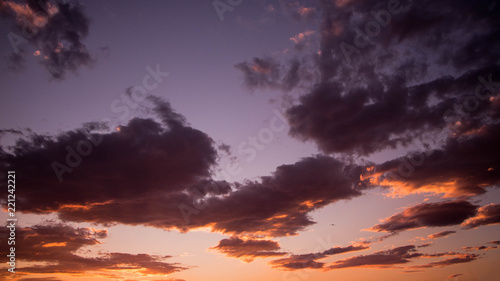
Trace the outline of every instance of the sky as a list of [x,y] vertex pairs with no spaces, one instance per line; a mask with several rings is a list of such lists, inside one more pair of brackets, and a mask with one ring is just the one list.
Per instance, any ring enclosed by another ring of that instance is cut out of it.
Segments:
[[149,280],[153,281],[242,280],[324,281],[373,280],[500,281],[500,147],[500,1],[322,0],[303,1],[287,0],[132,1],[0,0],[0,204],[1,279],[25,281]]

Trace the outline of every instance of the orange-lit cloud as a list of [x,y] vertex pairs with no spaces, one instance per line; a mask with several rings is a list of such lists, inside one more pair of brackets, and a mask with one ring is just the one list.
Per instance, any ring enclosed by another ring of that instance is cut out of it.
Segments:
[[53,5],[50,1],[46,2],[47,7],[45,12],[33,10],[27,3],[19,3],[11,1],[2,1],[0,4],[0,10],[5,9],[10,9],[14,13],[19,24],[27,24],[27,27],[33,31],[37,28],[41,28],[45,26],[50,18],[59,12],[57,5]]
[[479,208],[477,215],[469,219],[462,224],[466,228],[476,228],[480,226],[489,225],[500,224],[500,204],[491,204],[486,206]]
[[335,4],[339,7],[343,7],[350,3],[354,1],[355,0],[335,0]]
[[66,246],[67,242],[53,242],[51,243],[43,244],[42,247],[62,247]]
[[300,6],[297,10],[298,14],[303,17],[313,17],[316,12],[316,8],[314,7],[309,7]]
[[[96,256],[88,257],[77,254],[83,247],[101,245],[100,238],[105,238],[107,234],[106,230],[90,228],[76,228],[62,224],[47,224],[17,229],[16,242],[16,260],[23,261],[22,266],[18,265],[17,270],[27,277],[31,274],[50,274],[54,273],[70,275],[80,275],[86,273],[99,275],[106,272],[115,272],[109,276],[116,278],[125,272],[129,273],[134,272],[138,276],[148,274],[162,276],[189,268],[175,263],[169,263],[164,260],[171,257],[166,255],[162,256],[144,254],[112,253],[100,253]],[[9,229],[1,228],[2,234],[6,234]],[[0,275],[5,277],[7,271],[0,273]]]
[[436,239],[441,237],[445,237],[451,234],[453,234],[457,232],[455,231],[442,231],[440,232],[428,235],[427,238],[430,239]]
[[296,44],[299,44],[304,42],[307,38],[315,33],[315,31],[309,30],[306,31],[301,33],[300,33],[290,38],[290,40]]

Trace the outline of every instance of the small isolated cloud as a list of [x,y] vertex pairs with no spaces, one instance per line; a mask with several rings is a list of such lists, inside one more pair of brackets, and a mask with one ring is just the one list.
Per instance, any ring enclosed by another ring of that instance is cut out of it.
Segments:
[[428,235],[427,238],[430,239],[436,239],[441,237],[445,237],[451,234],[453,234],[457,232],[455,231],[442,231],[440,232]]
[[279,83],[280,73],[280,67],[278,63],[273,59],[268,57],[264,58],[259,58],[255,57],[252,62],[244,62],[236,64],[235,68],[241,71],[244,75],[244,85],[251,89],[264,88],[273,88],[277,87]]
[[246,262],[252,262],[256,258],[262,258],[271,257],[282,256],[286,254],[285,252],[279,252],[280,246],[278,242],[270,240],[244,239],[237,237],[230,237],[232,238],[222,240],[215,246],[210,248],[224,254],[229,257],[233,257],[238,258]]
[[307,31],[300,33],[290,38],[290,40],[296,44],[302,43],[304,41],[310,36],[314,34],[315,32],[316,31],[308,30]]
[[466,229],[475,228],[482,226],[489,225],[500,224],[500,204],[489,204],[491,205],[484,206],[480,208],[475,216],[469,219],[462,224]]
[[459,201],[454,201],[435,203],[425,203],[410,207],[401,212],[383,220],[383,222],[369,229],[370,231],[385,232],[396,232],[419,228],[426,227],[433,227],[457,225],[472,217],[476,214],[477,208],[478,207],[466,201],[461,200]]
[[[266,89],[279,90],[285,92],[290,91],[308,82],[311,78],[311,74],[309,73],[308,66],[303,63],[298,59],[291,60],[284,64],[279,63],[278,61],[269,57],[259,58],[255,57],[252,62],[245,61],[235,65],[235,68],[242,72],[245,87],[252,91],[259,89],[260,90]],[[302,40],[299,34],[296,36],[291,38],[292,41],[295,40],[300,43],[296,47],[304,43],[305,37]]]
[[299,6],[297,9],[297,13],[302,17],[310,19],[310,18],[314,17],[316,13],[316,9],[315,7],[311,7]]
[[317,14],[317,8],[313,6],[306,6],[301,4],[297,1],[291,0],[281,0],[280,2],[282,10],[292,18],[292,19],[297,21],[302,20],[310,20],[314,19]]
[[312,30],[308,30],[304,32],[302,32],[292,37],[290,37],[290,39],[295,45],[295,49],[300,50],[302,50],[307,44],[308,39],[309,41],[309,37],[316,33]]

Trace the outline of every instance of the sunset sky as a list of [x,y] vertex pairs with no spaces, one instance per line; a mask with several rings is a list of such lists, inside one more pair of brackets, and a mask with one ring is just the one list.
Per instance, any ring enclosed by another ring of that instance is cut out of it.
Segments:
[[15,171],[16,234],[15,239],[16,273],[9,272],[9,228],[0,229],[0,279],[25,281],[130,280],[171,281],[283,281],[370,280],[500,281],[500,1],[330,0],[200,0],[136,1],[0,0],[0,202],[3,206],[0,219],[7,226],[8,171]]

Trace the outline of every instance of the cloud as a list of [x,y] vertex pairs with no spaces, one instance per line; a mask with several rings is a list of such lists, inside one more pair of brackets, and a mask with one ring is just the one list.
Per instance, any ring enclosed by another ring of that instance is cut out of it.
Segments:
[[23,131],[14,129],[0,129],[0,137],[3,136],[3,135],[8,133],[16,135],[22,135],[23,133]]
[[304,32],[302,32],[290,38],[290,40],[296,44],[299,44],[306,40],[306,38],[314,34],[316,32],[312,30],[308,30]]
[[262,258],[271,257],[282,256],[286,254],[285,252],[277,252],[280,250],[280,246],[278,242],[270,240],[244,239],[237,237],[232,237],[230,238],[221,240],[216,246],[210,248],[210,249],[216,250],[224,254],[229,257],[233,257],[238,258],[246,262],[252,262],[256,258]]
[[183,125],[176,113],[171,111],[168,104],[159,103],[156,109],[164,124],[148,119],[133,118],[126,126],[120,126],[120,132],[98,133],[89,128],[65,132],[56,137],[33,134],[29,139],[22,139],[14,146],[12,154],[5,152],[2,156],[4,164],[24,178],[26,187],[19,196],[18,203],[23,211],[35,213],[53,212],[65,208],[89,207],[93,204],[111,203],[129,199],[138,200],[152,196],[166,197],[210,176],[210,171],[216,160],[217,155],[212,141],[205,133]]
[[310,269],[322,269],[325,263],[316,261],[319,259],[325,258],[326,256],[320,253],[315,254],[311,253],[309,254],[294,255],[285,258],[274,260],[269,263],[274,268],[285,270],[297,270],[309,268]]
[[245,86],[251,89],[266,88],[274,88],[278,87],[279,83],[280,75],[280,67],[278,63],[273,59],[268,57],[266,58],[259,58],[255,57],[252,62],[244,62],[236,64],[235,68],[241,71],[244,75],[244,82]]
[[[243,75],[244,86],[252,91],[269,89],[282,91],[286,93],[292,90],[305,87],[314,79],[311,70],[310,63],[300,58],[295,58],[282,62],[270,57],[259,58],[255,57],[251,62],[246,61],[236,64],[235,68],[240,71]],[[296,41],[294,48],[299,51],[305,48],[308,43],[306,38],[311,36],[310,30],[290,38],[292,41]]]
[[483,250],[486,251],[494,249],[498,249],[499,247],[495,245],[496,246],[480,246],[470,247],[472,246],[463,247],[461,248],[467,251],[479,250]]
[[[363,188],[359,184],[359,167],[347,165],[333,158],[319,156],[315,158],[306,158],[294,164],[279,166],[272,176],[262,177],[260,181],[232,184],[231,192],[226,193],[222,196],[204,196],[198,192],[193,192],[190,186],[176,190],[140,197],[132,194],[128,197],[114,199],[114,201],[75,207],[68,206],[58,210],[61,218],[74,221],[88,221],[102,223],[142,224],[162,228],[174,228],[184,231],[199,227],[210,227],[212,231],[235,235],[253,235],[280,236],[295,235],[314,223],[307,213],[337,201],[350,199],[361,195]],[[142,209],[141,214],[130,210]],[[213,185],[207,189],[213,189]]]
[[453,137],[449,137],[441,148],[427,151],[418,151],[409,153],[405,156],[394,159],[375,166],[372,183],[376,185],[385,186],[393,190],[397,194],[405,194],[423,192],[428,192],[438,194],[444,194],[444,197],[453,197],[472,196],[485,193],[488,187],[498,186],[500,182],[500,167],[498,161],[500,157],[500,151],[496,145],[500,140],[500,124],[490,124],[482,125],[478,122],[467,134],[463,133]]
[[316,33],[315,31],[311,30],[307,30],[307,31],[299,33],[296,35],[292,37],[290,37],[290,40],[295,44],[294,48],[295,48],[298,50],[302,50],[305,46],[307,44],[307,40],[314,34]]
[[433,262],[427,264],[414,266],[409,267],[409,268],[418,269],[428,268],[443,267],[452,265],[456,264],[465,263],[471,262],[476,260],[479,256],[474,254],[459,254],[457,257],[445,259],[445,260]]
[[88,34],[90,21],[85,12],[83,6],[76,2],[48,1],[47,0],[39,1],[26,0],[18,2],[3,0],[0,3],[0,14],[9,21],[13,31],[20,39],[16,40],[13,46],[15,51],[14,55],[17,60],[13,61],[14,65],[19,65],[22,53],[18,49],[23,50],[22,42],[27,42],[38,49],[43,56],[40,62],[50,74],[53,79],[60,80],[64,79],[67,72],[75,72],[82,66],[91,66],[94,60],[88,52],[83,40]]
[[475,228],[482,226],[489,225],[500,224],[500,204],[489,204],[491,205],[484,206],[480,208],[475,216],[469,219],[462,224],[466,229]]
[[285,14],[289,15],[292,19],[296,21],[305,20],[309,21],[314,20],[317,14],[317,8],[315,7],[307,7],[303,5],[300,4],[299,1],[289,0],[280,0],[281,9]]
[[[24,273],[35,274],[59,273],[64,274],[81,274],[85,273],[91,275],[98,271],[113,271],[117,273],[124,272],[130,273],[130,270],[134,270],[140,275],[148,274],[159,275],[169,274],[187,269],[187,267],[174,263],[164,262],[171,256],[162,256],[143,254],[134,254],[111,252],[112,253],[101,252],[95,256],[81,255],[83,248],[91,246],[96,246],[102,243],[99,239],[106,238],[107,230],[88,228],[77,228],[67,225],[50,223],[48,224],[22,228],[16,230],[16,259],[23,262],[17,264],[17,270]],[[6,234],[10,230],[4,227],[0,231]]]
[[427,238],[430,239],[436,239],[441,237],[445,237],[451,234],[453,234],[457,232],[455,231],[451,231],[447,230],[449,231],[443,231],[429,235],[428,236]]
[[[321,27],[318,32],[320,49],[312,51],[307,55],[292,53],[280,67],[288,69],[291,61],[300,61],[301,68],[311,75],[307,80],[308,88],[295,105],[288,108],[287,115],[290,125],[290,135],[304,141],[311,140],[325,153],[342,153],[366,156],[380,151],[436,141],[435,145],[455,133],[465,135],[463,129],[477,129],[486,124],[497,123],[499,108],[487,98],[498,94],[498,86],[500,51],[500,39],[496,14],[500,10],[499,5],[486,1],[472,5],[467,1],[449,1],[431,2],[392,1],[393,5],[378,1],[322,1],[317,9],[322,11]],[[244,73],[247,86],[261,85],[273,89],[283,90],[276,75],[272,79],[268,76],[255,79],[256,73],[240,68]],[[457,129],[446,117],[457,117],[446,113],[460,107],[468,121]],[[296,1],[280,1],[285,10],[296,10],[303,6]],[[261,60],[274,61],[273,69],[279,69],[275,59],[267,57]],[[453,16],[455,14],[468,14],[466,21]]]
[[322,252],[303,254],[298,255],[294,254],[284,258],[274,260],[269,263],[274,268],[285,270],[296,270],[308,268],[313,269],[318,269],[322,268],[326,264],[323,262],[318,262],[318,260],[326,258],[330,256],[335,255],[351,252],[364,250],[369,249],[369,246],[360,244],[358,245],[351,245],[344,247],[337,246],[329,249]]
[[460,224],[469,218],[473,217],[477,211],[477,206],[474,205],[466,201],[460,200],[456,201],[451,201],[436,203],[425,203],[410,207],[401,212],[383,220],[383,222],[369,229],[370,231],[385,232],[396,232],[425,227],[434,227],[456,225]]
[[[118,223],[188,231],[193,228],[210,227],[212,231],[233,235],[253,235],[282,236],[295,235],[315,223],[310,217],[310,212],[340,200],[347,200],[361,195],[366,186],[360,179],[361,167],[331,157],[321,156],[305,158],[294,164],[279,166],[272,175],[263,177],[259,180],[240,183],[228,183],[224,181],[216,181],[212,178],[218,156],[215,142],[204,133],[187,125],[185,118],[174,111],[168,103],[151,97],[153,118],[134,118],[125,125],[119,127],[119,131],[106,132],[101,124],[86,124],[82,129],[65,132],[56,137],[33,134],[21,140],[9,151],[0,151],[0,164],[7,169],[18,171],[17,175],[23,179],[25,187],[16,199],[23,213],[56,213],[61,220],[109,224]],[[6,188],[6,179],[0,185]]]
[[420,257],[423,254],[417,253],[415,245],[407,245],[388,250],[380,251],[376,252],[372,254],[368,255],[357,256],[334,262],[334,263],[327,268],[331,269],[335,269],[357,267],[378,267],[382,268],[391,267],[397,265],[409,263],[411,259]]
[[[337,269],[358,267],[381,268],[397,268],[412,269],[420,269],[438,267],[442,267],[460,263],[472,262],[478,258],[479,256],[471,254],[466,254],[450,252],[427,254],[418,252],[416,245],[406,245],[387,250],[378,251],[372,254],[356,256],[334,262],[326,268],[331,269]],[[453,257],[439,261],[428,263],[423,265],[409,266],[404,266],[407,264],[415,260],[423,258],[430,258],[445,257],[448,256],[452,256]]]

